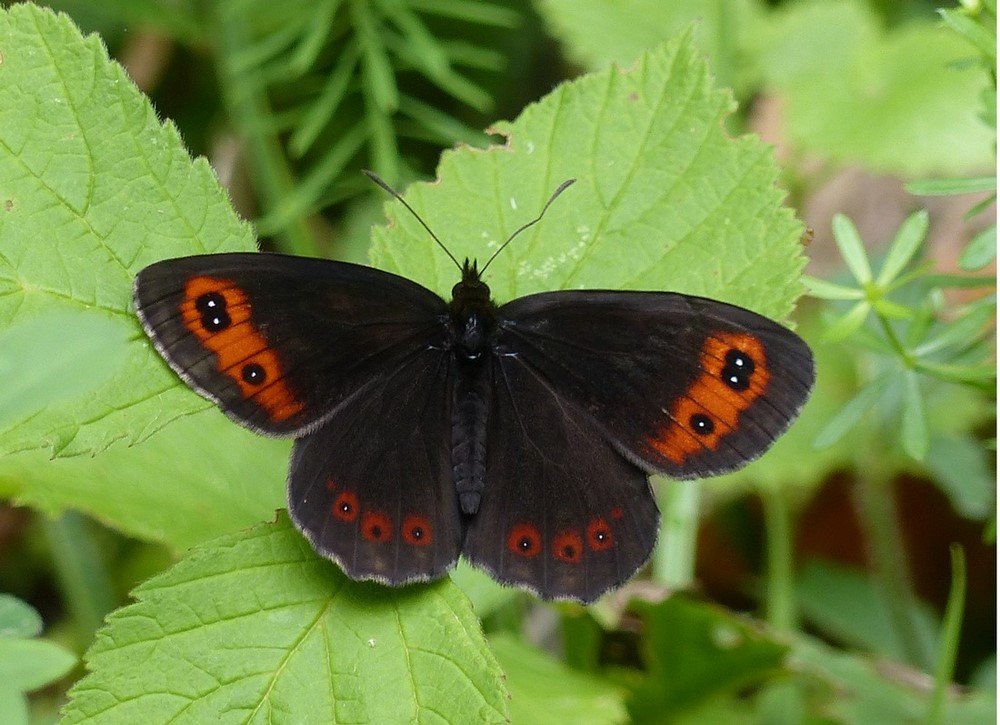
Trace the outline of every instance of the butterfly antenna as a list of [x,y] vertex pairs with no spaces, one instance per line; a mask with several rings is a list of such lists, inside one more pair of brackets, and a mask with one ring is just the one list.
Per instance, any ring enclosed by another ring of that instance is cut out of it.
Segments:
[[362,172],[378,185],[403,204],[406,209],[411,213],[461,271],[462,266],[450,251],[417,213],[398,192],[391,187],[380,177],[372,171],[363,169]]
[[568,179],[560,184],[552,194],[536,218],[524,224],[513,232],[500,246],[487,261],[480,271],[480,273],[485,272],[488,267],[510,242],[522,232],[539,222],[543,217],[550,206],[568,187],[575,183],[576,179]]

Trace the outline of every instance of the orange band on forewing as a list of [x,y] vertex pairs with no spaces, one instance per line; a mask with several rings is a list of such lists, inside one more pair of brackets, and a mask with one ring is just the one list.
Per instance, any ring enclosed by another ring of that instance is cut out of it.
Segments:
[[[305,406],[295,396],[283,377],[283,370],[277,354],[269,347],[267,341],[251,322],[251,303],[244,292],[228,280],[196,275],[187,281],[180,309],[185,327],[210,351],[216,356],[218,370],[236,383],[244,398],[252,400],[266,410],[274,422],[279,423],[300,412]],[[197,309],[197,299],[212,293],[219,295],[225,300],[224,310],[231,322],[223,329],[215,331],[205,329],[202,312]],[[263,383],[255,384],[244,380],[244,369],[249,365],[258,365],[263,371]]]
[[[700,372],[688,389],[674,404],[668,415],[668,421],[647,441],[651,447],[675,464],[680,465],[691,455],[706,450],[716,450],[724,437],[738,428],[740,415],[746,410],[765,392],[770,378],[764,347],[758,337],[743,333],[715,333],[706,339],[699,356]],[[748,376],[748,387],[740,390],[725,381],[726,354],[734,350],[747,356],[753,364],[753,370]],[[707,419],[711,432],[698,432],[693,421],[702,417]]]

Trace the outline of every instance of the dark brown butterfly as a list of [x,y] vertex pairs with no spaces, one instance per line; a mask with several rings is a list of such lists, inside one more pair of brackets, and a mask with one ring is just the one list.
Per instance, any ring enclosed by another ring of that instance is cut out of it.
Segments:
[[651,472],[678,478],[704,477],[733,470],[760,456],[789,425],[807,399],[814,380],[813,358],[807,345],[788,329],[751,311],[717,301],[669,292],[558,291],[529,295],[497,306],[475,262],[465,261],[450,301],[403,277],[355,264],[261,253],[192,256],[159,262],[141,270],[135,281],[135,307],[145,329],[164,359],[193,389],[216,403],[233,420],[261,434],[295,437],[288,480],[290,516],[320,554],[336,561],[349,577],[397,585],[442,577],[462,555],[499,581],[528,589],[545,598],[591,601],[630,578],[649,557],[658,532],[659,514],[647,479]]

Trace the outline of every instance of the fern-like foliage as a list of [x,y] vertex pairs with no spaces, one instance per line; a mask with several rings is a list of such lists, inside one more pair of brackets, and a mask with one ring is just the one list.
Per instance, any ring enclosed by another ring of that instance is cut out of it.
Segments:
[[515,28],[521,17],[513,10],[477,0],[327,0],[274,3],[270,0],[224,0],[216,10],[218,65],[226,107],[246,142],[263,213],[257,224],[261,234],[285,235],[292,248],[300,247],[294,227],[316,211],[370,189],[356,170],[369,165],[394,184],[428,171],[440,150],[458,141],[482,147],[489,138],[472,126],[468,119],[484,122],[494,103],[484,82],[503,71],[507,59],[496,47],[497,32]]

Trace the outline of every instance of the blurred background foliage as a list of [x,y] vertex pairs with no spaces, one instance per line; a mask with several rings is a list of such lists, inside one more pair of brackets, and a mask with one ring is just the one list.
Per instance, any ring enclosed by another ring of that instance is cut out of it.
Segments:
[[[657,0],[311,0],[70,0],[48,4],[69,14],[85,32],[97,32],[165,118],[174,120],[192,152],[209,157],[240,214],[254,221],[266,248],[363,262],[384,199],[357,170],[371,167],[397,187],[433,176],[439,153],[452,145],[503,143],[488,130],[493,119],[510,118],[561,80],[614,62],[624,65],[692,23],[719,85],[729,86],[741,105],[728,122],[731,134],[756,133],[775,146],[791,206],[808,225],[809,287],[796,321],[816,352],[820,374],[817,390],[801,421],[758,467],[704,483],[696,552],[679,572],[659,563],[658,586],[698,593],[634,608],[622,619],[612,604],[589,609],[538,606],[525,597],[481,594],[476,606],[515,696],[515,721],[524,721],[546,703],[527,671],[562,679],[576,693],[595,686],[582,673],[609,682],[636,721],[945,722],[945,704],[965,722],[994,722],[996,662],[995,278],[995,0],[969,0],[943,9],[931,1]],[[40,612],[50,638],[81,654],[105,612],[125,601],[133,584],[164,567],[170,558],[156,546],[128,540],[70,513],[52,524],[20,507],[0,508],[0,590],[11,592]],[[56,711],[69,665],[47,650],[30,685],[33,717],[45,721]],[[41,629],[20,601],[0,610],[1,648],[33,640]],[[728,658],[710,655],[699,635],[718,637],[720,630],[753,645]],[[626,711],[588,708],[596,721],[621,719]],[[526,642],[557,653],[560,663],[524,652]],[[463,570],[456,577],[475,593],[477,579]]]

